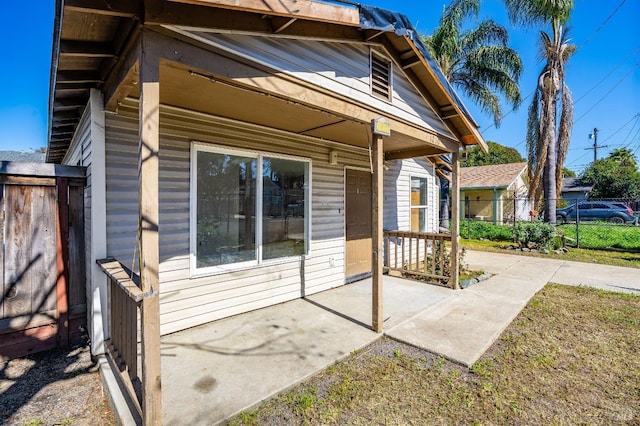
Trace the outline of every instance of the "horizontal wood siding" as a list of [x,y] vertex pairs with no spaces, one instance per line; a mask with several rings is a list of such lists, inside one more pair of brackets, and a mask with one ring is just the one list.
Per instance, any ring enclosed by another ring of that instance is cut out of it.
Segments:
[[408,78],[401,68],[393,63],[392,98],[391,103],[372,95],[370,87],[370,46],[365,44],[351,44],[325,41],[294,39],[249,35],[214,34],[203,32],[194,32],[189,34],[212,45],[246,58],[297,78],[371,106],[390,115],[433,130],[447,137],[455,138],[444,122],[440,119]]
[[[289,300],[344,284],[344,165],[368,167],[368,155],[366,151],[240,123],[174,108],[162,107],[160,117],[160,271],[161,334],[165,334],[233,315]],[[191,278],[189,268],[190,148],[193,141],[209,143],[257,151],[294,155],[311,159],[311,177],[312,229],[310,256],[228,273]],[[137,226],[137,103],[129,101],[119,107],[119,114],[106,117],[107,193],[107,242],[108,254],[115,257],[128,267],[133,266]],[[329,166],[328,161],[329,150],[337,150],[341,162],[340,166]]]

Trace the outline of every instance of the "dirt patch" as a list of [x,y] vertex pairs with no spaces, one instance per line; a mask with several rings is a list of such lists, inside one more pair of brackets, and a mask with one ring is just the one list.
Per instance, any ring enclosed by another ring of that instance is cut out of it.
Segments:
[[103,390],[97,367],[91,358],[89,348],[85,346],[72,349],[58,349],[11,360],[0,364],[0,425],[115,425],[116,423]]

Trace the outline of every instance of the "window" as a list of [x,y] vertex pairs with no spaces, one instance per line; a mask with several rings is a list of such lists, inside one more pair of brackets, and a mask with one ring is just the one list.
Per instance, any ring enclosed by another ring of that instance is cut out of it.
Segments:
[[391,87],[391,62],[380,55],[375,53],[372,50],[371,55],[371,90],[373,95],[390,101],[392,92]]
[[218,148],[195,144],[192,154],[192,181],[191,238],[192,268],[199,273],[213,272],[260,264],[267,260],[307,254],[308,250],[310,161],[305,160]]
[[427,178],[411,177],[411,198],[410,202],[411,208],[411,222],[410,224],[412,232],[426,232],[427,230],[426,222],[427,212],[427,202],[428,182]]

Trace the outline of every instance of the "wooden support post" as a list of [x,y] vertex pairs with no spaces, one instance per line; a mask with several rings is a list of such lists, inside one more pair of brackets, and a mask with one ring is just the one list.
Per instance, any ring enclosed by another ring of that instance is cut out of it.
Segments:
[[372,156],[373,160],[372,204],[372,329],[376,332],[380,333],[383,329],[383,289],[382,285],[383,275],[383,169],[383,140],[381,136],[374,135],[373,150]]
[[450,287],[453,289],[459,289],[459,236],[460,214],[460,170],[459,155],[457,151],[452,154],[451,192],[452,209],[451,220],[451,270]]
[[69,213],[68,198],[68,178],[57,178],[57,210],[56,233],[56,246],[57,250],[56,263],[57,276],[56,287],[56,297],[57,301],[56,305],[57,321],[57,342],[59,347],[67,347],[69,343],[68,312],[68,285],[69,281],[68,244]]
[[159,300],[159,162],[159,110],[160,106],[159,59],[143,34],[143,43],[140,63],[139,146],[139,191],[140,283],[144,298],[141,304],[141,320],[142,382],[143,392],[142,399],[143,421],[145,425],[161,425],[162,413],[161,392],[160,323]]

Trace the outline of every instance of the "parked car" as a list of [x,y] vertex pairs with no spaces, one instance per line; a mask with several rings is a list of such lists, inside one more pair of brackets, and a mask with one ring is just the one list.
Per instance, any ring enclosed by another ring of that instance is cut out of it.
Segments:
[[576,221],[576,217],[581,221],[606,221],[619,224],[626,223],[637,223],[638,219],[632,209],[622,202],[610,202],[595,201],[591,202],[582,202],[578,203],[577,208],[575,203],[564,208],[556,210],[556,221],[559,225],[571,221]]

